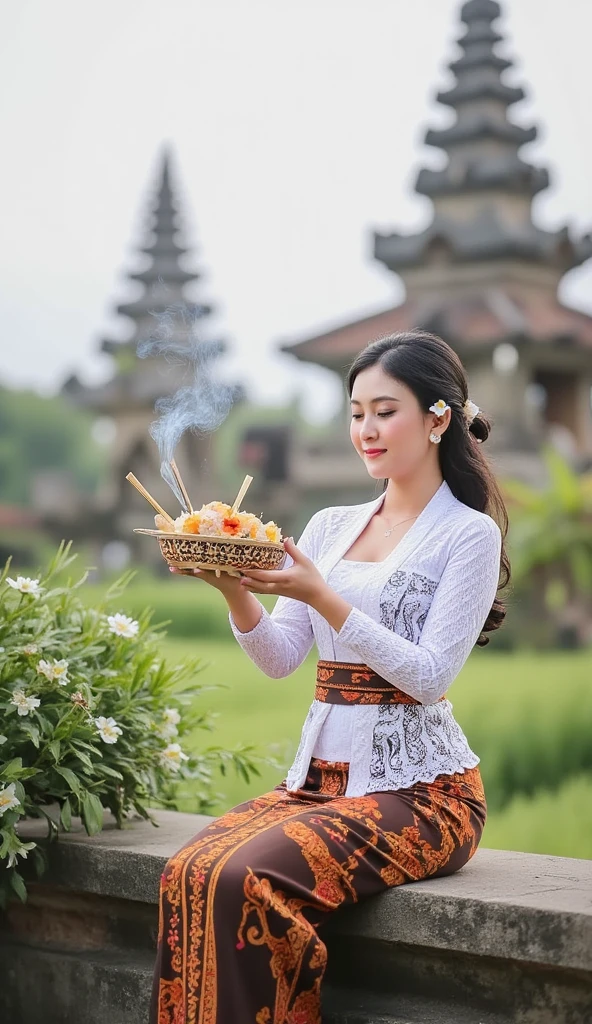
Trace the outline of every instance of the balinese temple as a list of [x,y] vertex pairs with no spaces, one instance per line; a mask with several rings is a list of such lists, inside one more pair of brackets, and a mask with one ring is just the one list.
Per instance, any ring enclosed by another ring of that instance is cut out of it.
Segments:
[[[536,484],[544,481],[544,466],[539,455],[543,441],[553,439],[578,467],[592,462],[592,318],[558,300],[558,287],[564,274],[592,256],[592,237],[576,237],[565,227],[555,231],[543,230],[532,221],[532,198],[550,185],[547,169],[529,164],[518,154],[522,146],[538,137],[536,127],[519,125],[509,118],[508,109],[525,97],[524,89],[505,80],[512,62],[497,51],[503,37],[495,26],[501,11],[496,0],[470,0],[461,7],[462,33],[459,54],[449,65],[455,83],[436,97],[455,114],[449,127],[427,130],[424,142],[446,153],[446,164],[442,170],[421,169],[414,189],[433,203],[431,220],[421,232],[374,234],[374,257],[402,280],[407,294],[404,303],[293,344],[282,344],[282,350],[303,361],[321,364],[341,377],[356,353],[370,341],[393,332],[422,328],[438,333],[458,352],[468,371],[471,397],[494,422],[487,448],[497,471],[517,476]],[[313,452],[294,453],[295,488],[308,492],[309,504],[319,506],[328,490],[332,501],[361,501],[370,497],[357,456],[353,455],[345,422],[338,423],[334,437]]]
[[[92,503],[93,535],[102,534],[105,539],[134,540],[133,526],[153,526],[151,508],[125,478],[131,470],[168,512],[178,515],[182,509],[161,476],[158,447],[149,432],[150,424],[156,419],[155,404],[158,399],[169,396],[192,381],[191,369],[182,355],[194,334],[206,341],[214,358],[225,350],[225,345],[208,337],[208,320],[213,308],[187,297],[187,290],[201,275],[187,266],[188,248],[183,243],[182,225],[172,180],[170,153],[164,152],[147,221],[145,238],[140,250],[143,266],[127,275],[139,295],[116,306],[116,312],[130,321],[132,330],[125,341],[104,339],[100,349],[112,357],[115,373],[104,385],[92,388],[82,387],[75,376],[65,383],[64,392],[70,399],[95,413],[98,419],[104,419],[115,435],[109,448],[111,463],[104,488]],[[200,436],[189,432],[184,435],[175,452],[175,458],[196,508],[218,494],[211,434]],[[143,342],[166,337],[173,350],[170,356],[156,355],[140,358],[137,353]],[[135,547],[151,544],[147,538],[136,539]]]

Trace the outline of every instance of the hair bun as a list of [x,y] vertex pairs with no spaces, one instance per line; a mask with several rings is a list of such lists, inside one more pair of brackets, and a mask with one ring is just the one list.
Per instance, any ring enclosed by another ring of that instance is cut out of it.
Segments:
[[476,439],[480,444],[489,437],[491,427],[489,422],[480,411],[474,418],[469,425],[469,431]]

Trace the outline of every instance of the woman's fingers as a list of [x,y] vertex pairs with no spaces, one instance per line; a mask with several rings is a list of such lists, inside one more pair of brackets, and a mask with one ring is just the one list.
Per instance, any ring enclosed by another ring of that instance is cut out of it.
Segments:
[[255,579],[251,579],[247,577],[242,577],[240,581],[240,586],[244,589],[258,593],[274,593],[275,591],[276,584],[272,583],[266,583]]
[[279,583],[288,581],[288,575],[289,570],[264,570],[248,569],[249,578],[257,582],[266,583]]

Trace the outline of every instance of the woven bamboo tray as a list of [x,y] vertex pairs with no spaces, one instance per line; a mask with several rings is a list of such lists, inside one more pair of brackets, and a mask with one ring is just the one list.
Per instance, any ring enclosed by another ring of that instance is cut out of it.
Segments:
[[279,570],[284,563],[286,552],[282,544],[263,542],[248,539],[182,534],[151,529],[135,528],[135,533],[156,537],[159,543],[161,552],[166,562],[176,568],[190,570],[196,568],[215,571],[218,577],[222,571],[237,577],[249,569]]

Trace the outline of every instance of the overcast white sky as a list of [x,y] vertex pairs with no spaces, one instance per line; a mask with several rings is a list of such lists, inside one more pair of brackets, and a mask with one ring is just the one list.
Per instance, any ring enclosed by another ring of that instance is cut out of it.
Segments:
[[[320,371],[295,370],[289,357],[272,355],[278,340],[292,339],[388,305],[403,296],[397,280],[371,258],[371,229],[419,228],[428,218],[429,203],[411,192],[418,167],[439,157],[421,143],[427,124],[445,123],[450,115],[434,103],[434,92],[450,82],[446,64],[452,58],[460,27],[457,0],[177,0],[0,0],[0,221],[3,237],[0,253],[1,382],[52,393],[72,371],[91,383],[109,374],[109,361],[97,353],[98,338],[126,325],[111,318],[113,303],[130,295],[122,276],[132,259],[161,143],[171,141],[199,266],[208,272],[200,295],[218,305],[220,331],[229,339],[233,372],[250,383],[252,397],[262,401],[283,400],[297,389],[328,410],[335,392]],[[579,231],[592,229],[589,41],[592,36],[591,0],[506,0],[501,26],[509,41],[505,51],[518,60],[512,79],[528,86],[529,98],[511,112],[522,124],[535,120],[542,129],[540,140],[523,150],[524,157],[550,166],[553,187],[535,201],[535,220],[551,229],[566,222]],[[566,278],[562,297],[592,311],[592,261]]]

